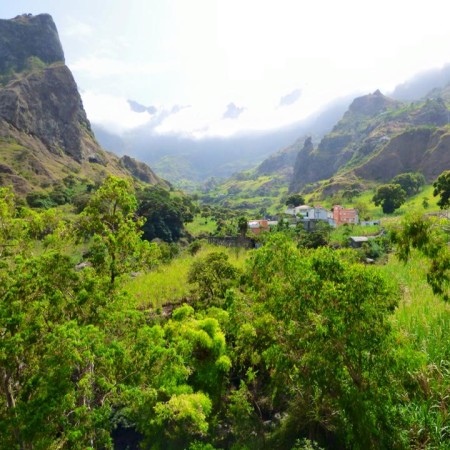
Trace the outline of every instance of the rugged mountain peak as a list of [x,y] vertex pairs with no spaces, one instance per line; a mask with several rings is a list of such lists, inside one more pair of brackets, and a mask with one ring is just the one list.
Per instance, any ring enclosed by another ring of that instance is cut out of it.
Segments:
[[108,175],[133,176],[147,183],[163,183],[148,167],[131,159],[120,161],[118,157],[103,150],[97,143],[86,115],[76,83],[69,69],[64,63],[64,55],[55,25],[51,16],[44,14],[34,16],[26,14],[10,20],[0,20],[0,154],[2,158],[0,166],[0,184],[13,184],[17,192],[25,193],[37,187],[45,188],[71,174],[98,181]]
[[369,116],[373,116],[380,113],[393,108],[399,105],[401,103],[383,95],[380,90],[376,90],[374,93],[359,97],[353,100],[348,110],[353,113],[357,113]]
[[64,55],[55,25],[51,16],[45,13],[35,16],[25,14],[10,20],[0,20],[0,81],[0,118],[17,129],[39,139],[53,155],[66,154],[77,162],[86,161],[104,164],[105,158],[91,130],[76,83],[69,69],[64,63]]
[[0,20],[0,72],[5,72],[11,70],[20,71],[27,67],[29,63],[29,58],[33,57],[39,59],[46,64],[50,64],[56,62],[64,62],[64,54],[55,24],[51,16],[47,14],[42,14],[34,16],[30,14],[24,14],[9,20]]

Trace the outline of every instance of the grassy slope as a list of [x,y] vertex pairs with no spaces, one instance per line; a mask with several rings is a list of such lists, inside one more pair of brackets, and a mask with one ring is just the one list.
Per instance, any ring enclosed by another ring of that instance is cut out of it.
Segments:
[[215,220],[209,217],[208,219],[203,218],[199,215],[196,215],[193,221],[185,225],[186,231],[190,234],[195,237],[206,234],[212,234],[216,230],[217,224]]
[[237,209],[255,211],[264,208],[271,214],[275,214],[278,210],[283,197],[287,195],[287,184],[275,176],[267,175],[255,177],[248,179],[238,179],[232,178],[221,184],[218,187],[208,194],[209,199],[207,203],[217,204],[228,207]]

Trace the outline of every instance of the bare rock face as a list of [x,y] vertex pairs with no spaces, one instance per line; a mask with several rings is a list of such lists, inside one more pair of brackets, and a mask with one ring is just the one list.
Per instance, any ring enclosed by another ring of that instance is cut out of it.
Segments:
[[51,152],[57,155],[63,152],[79,162],[89,158],[92,154],[99,153],[100,149],[94,138],[75,82],[69,69],[64,64],[58,64],[39,70],[35,70],[28,74],[13,81],[0,91],[0,117],[18,129],[37,137],[46,145]]
[[47,14],[42,14],[35,16],[25,14],[10,20],[0,20],[0,72],[4,72],[10,70],[21,71],[27,66],[27,60],[31,57],[35,57],[40,59],[43,63],[50,64],[56,62],[64,62],[64,54],[55,24],[51,16]]
[[101,155],[102,152],[92,133],[90,124],[85,113],[76,83],[69,69],[64,63],[64,55],[55,24],[48,13],[35,16],[25,14],[10,20],[0,20],[0,74],[8,74],[0,88],[0,118],[21,131],[36,137],[55,155],[66,154],[78,162],[91,158],[100,163],[104,161]]

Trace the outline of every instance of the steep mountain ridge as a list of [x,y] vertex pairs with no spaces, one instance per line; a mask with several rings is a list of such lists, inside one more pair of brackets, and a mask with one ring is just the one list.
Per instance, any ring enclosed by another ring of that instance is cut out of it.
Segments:
[[354,100],[347,111],[330,133],[323,138],[317,147],[305,146],[299,153],[296,160],[293,177],[289,188],[290,192],[297,192],[305,189],[307,185],[315,186],[332,177],[337,179],[326,183],[328,192],[333,191],[331,184],[336,183],[335,190],[340,190],[343,178],[354,181],[388,181],[399,173],[410,171],[421,171],[430,182],[448,166],[450,161],[447,155],[449,149],[446,137],[448,132],[449,112],[446,103],[435,89],[433,96],[423,101],[411,103],[403,103],[387,97],[378,91]]
[[[360,150],[364,153],[371,151],[380,143],[376,141],[364,142],[371,129],[376,127],[376,119],[381,114],[398,109],[401,103],[386,97],[378,90],[371,94],[354,99],[350,106],[341,119],[334,127],[331,132],[324,136],[317,148],[312,148],[310,141],[299,153],[295,163],[293,177],[289,189],[292,193],[298,191],[307,184],[331,177],[335,173],[343,166],[350,162]],[[366,148],[362,149],[364,143]]]
[[76,83],[69,69],[64,63],[64,56],[55,25],[50,15],[37,16],[23,15],[10,20],[0,20],[0,37],[2,61],[0,75],[0,184],[13,184],[16,191],[24,193],[34,189],[42,189],[70,175],[98,182],[108,174],[134,177],[148,183],[163,183],[148,167],[129,158],[120,160],[117,156],[103,150],[96,140],[85,112]]

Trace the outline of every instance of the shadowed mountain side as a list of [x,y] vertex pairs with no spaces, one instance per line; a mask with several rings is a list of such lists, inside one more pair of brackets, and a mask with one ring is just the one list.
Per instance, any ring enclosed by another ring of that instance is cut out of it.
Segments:
[[420,172],[424,175],[428,182],[432,182],[445,170],[450,168],[450,131],[446,128],[436,128],[425,127],[408,130],[391,139],[382,150],[365,164],[358,168],[354,172],[358,177],[370,180],[386,182],[391,180],[395,176],[400,173],[409,172]]

